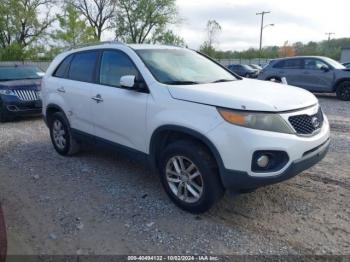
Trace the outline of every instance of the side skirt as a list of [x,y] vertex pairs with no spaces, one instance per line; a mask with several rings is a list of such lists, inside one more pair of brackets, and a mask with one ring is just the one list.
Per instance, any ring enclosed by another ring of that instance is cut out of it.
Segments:
[[102,149],[109,150],[119,153],[121,153],[132,160],[136,162],[138,162],[144,165],[151,166],[150,156],[147,154],[143,152],[134,149],[102,138],[80,131],[76,129],[72,129],[72,133],[75,139],[79,142],[88,144]]

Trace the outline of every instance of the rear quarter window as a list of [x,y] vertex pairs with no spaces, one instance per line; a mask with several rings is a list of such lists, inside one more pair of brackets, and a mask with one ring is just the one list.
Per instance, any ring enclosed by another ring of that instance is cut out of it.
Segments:
[[72,55],[71,55],[67,57],[59,64],[59,65],[56,69],[53,75],[53,76],[61,78],[66,78],[67,76],[68,71],[69,67],[72,57]]

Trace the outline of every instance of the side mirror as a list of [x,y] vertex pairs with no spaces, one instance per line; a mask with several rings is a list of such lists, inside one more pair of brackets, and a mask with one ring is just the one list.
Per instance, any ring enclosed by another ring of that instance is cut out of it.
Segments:
[[133,88],[135,85],[135,78],[137,78],[133,75],[125,75],[120,78],[120,84],[122,87],[129,88]]
[[320,69],[325,72],[328,72],[330,69],[328,66],[324,65],[323,66],[322,65]]
[[144,80],[139,80],[133,75],[125,75],[120,78],[120,86],[129,89],[133,89],[134,91],[143,92],[148,92],[147,86]]

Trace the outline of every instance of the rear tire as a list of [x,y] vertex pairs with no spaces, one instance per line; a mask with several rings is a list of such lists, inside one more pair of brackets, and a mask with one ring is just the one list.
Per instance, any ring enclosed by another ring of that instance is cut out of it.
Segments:
[[343,81],[337,86],[336,91],[337,98],[344,101],[350,101],[350,81]]
[[51,141],[56,151],[61,155],[66,156],[70,156],[76,154],[79,150],[79,145],[72,135],[71,129],[68,121],[65,115],[61,111],[53,114],[50,118],[49,125]]
[[202,213],[210,209],[224,194],[224,189],[221,183],[216,163],[205,147],[198,143],[185,140],[181,140],[168,145],[161,154],[159,164],[159,168],[161,176],[161,181],[166,192],[170,198],[176,205],[182,209],[192,213]]

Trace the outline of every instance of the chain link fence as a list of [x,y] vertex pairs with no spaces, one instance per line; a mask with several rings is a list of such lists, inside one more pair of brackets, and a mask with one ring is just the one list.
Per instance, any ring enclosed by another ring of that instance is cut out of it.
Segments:
[[218,62],[224,66],[227,66],[231,64],[247,64],[247,65],[251,64],[255,64],[259,65],[259,64],[263,65],[269,62],[272,59],[269,59],[263,58],[259,60],[259,58],[255,58],[253,59],[217,59]]
[[0,66],[5,65],[31,65],[36,66],[45,72],[49,66],[51,62],[52,61],[0,61]]

